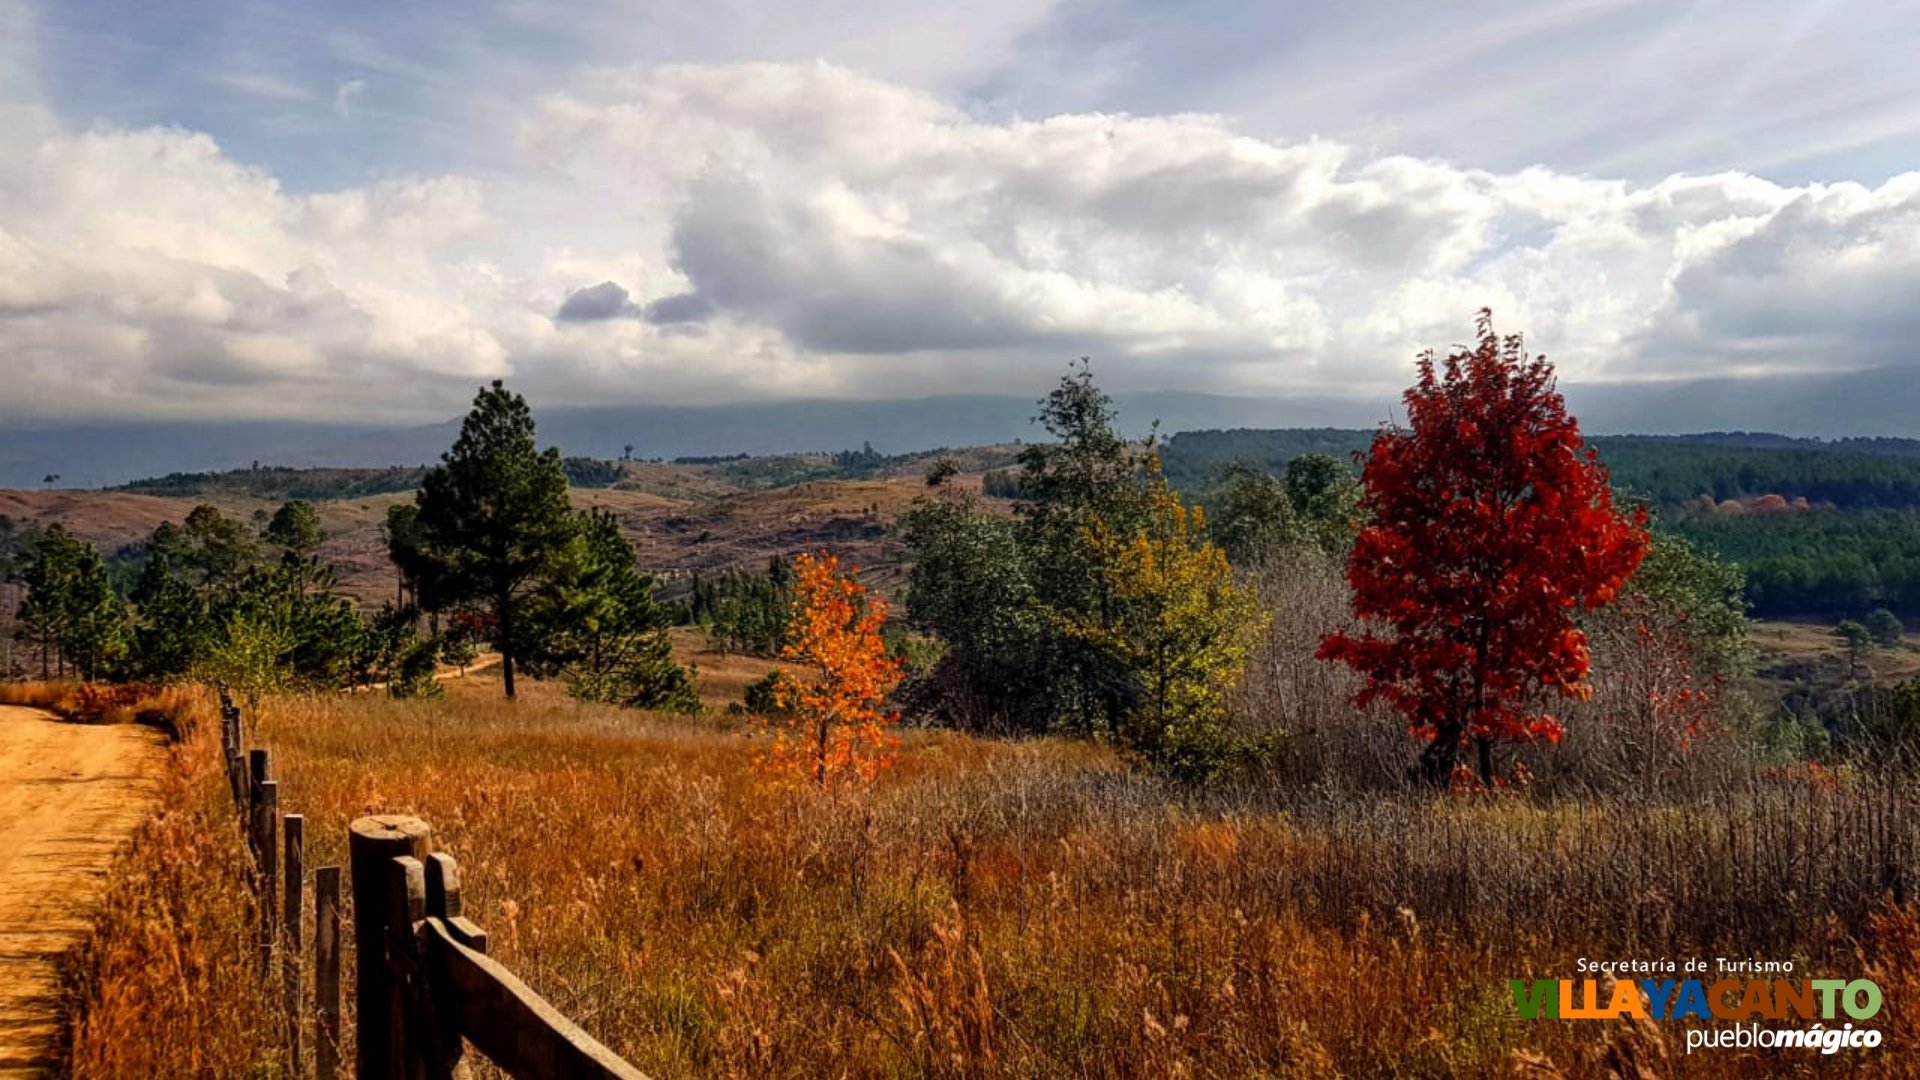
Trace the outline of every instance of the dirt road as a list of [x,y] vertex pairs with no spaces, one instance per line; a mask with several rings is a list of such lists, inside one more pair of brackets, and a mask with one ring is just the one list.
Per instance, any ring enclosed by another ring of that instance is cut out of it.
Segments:
[[156,731],[129,725],[69,725],[40,710],[0,705],[0,1078],[44,1075],[54,1067],[59,1015],[57,957],[80,941],[88,925],[86,909],[97,898],[114,854],[144,815],[164,741]]

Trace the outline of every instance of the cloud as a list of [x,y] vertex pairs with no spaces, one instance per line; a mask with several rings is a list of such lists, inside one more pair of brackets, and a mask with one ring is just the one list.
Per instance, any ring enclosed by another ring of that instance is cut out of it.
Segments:
[[569,294],[554,316],[557,322],[592,322],[635,315],[637,311],[630,302],[627,290],[611,280],[599,284],[579,289]]
[[222,72],[206,75],[206,82],[213,86],[273,101],[286,102],[303,102],[312,100],[314,95],[306,88],[283,78],[257,72]]
[[661,298],[650,303],[643,309],[643,315],[649,322],[664,326],[699,322],[713,315],[718,309],[717,305],[708,298],[697,293],[684,293]]
[[1424,157],[1368,154],[1337,140],[1256,138],[1226,116],[1081,112],[1022,119],[979,115],[942,96],[823,63],[654,66],[593,71],[526,107],[499,168],[299,193],[199,133],[171,128],[21,128],[0,137],[0,356],[7,358],[9,414],[435,418],[456,411],[479,380],[503,375],[542,402],[709,402],[771,396],[878,396],[1043,388],[1068,358],[1090,353],[1112,388],[1338,394],[1385,402],[1407,381],[1413,353],[1464,339],[1481,305],[1555,358],[1569,382],[1840,371],[1913,363],[1911,297],[1920,283],[1920,173],[1878,184],[1781,185],[1734,172],[1636,183],[1532,168],[1497,173]]
[[367,84],[365,79],[353,78],[340,83],[336,90],[333,101],[333,110],[336,116],[343,119],[348,118],[351,114],[354,104],[365,91]]

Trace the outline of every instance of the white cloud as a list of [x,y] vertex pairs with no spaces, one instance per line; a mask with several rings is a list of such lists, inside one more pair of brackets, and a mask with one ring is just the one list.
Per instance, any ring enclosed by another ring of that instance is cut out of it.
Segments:
[[1084,114],[989,121],[933,95],[823,64],[740,64],[598,71],[525,111],[512,167],[484,175],[403,179],[316,195],[290,195],[270,173],[237,163],[206,135],[171,129],[42,130],[0,139],[0,342],[12,413],[435,417],[454,411],[478,380],[504,374],[543,401],[713,401],[777,395],[881,395],[1042,387],[1066,359],[1089,352],[1112,387],[1356,393],[1384,400],[1406,381],[1413,352],[1461,340],[1481,305],[1555,357],[1570,381],[1768,372],[1902,363],[1917,321],[1907,300],[1920,284],[1920,173],[1880,185],[1782,186],[1733,173],[1638,184],[1533,169],[1497,174],[1409,156],[1366,157],[1337,142],[1252,139],[1220,116]]
[[365,92],[367,84],[365,80],[360,78],[353,78],[340,83],[336,90],[333,100],[333,109],[336,116],[343,119],[350,116],[355,102]]

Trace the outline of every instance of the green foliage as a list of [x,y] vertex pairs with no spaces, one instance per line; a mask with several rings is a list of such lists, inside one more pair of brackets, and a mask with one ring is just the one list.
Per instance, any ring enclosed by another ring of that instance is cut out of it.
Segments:
[[913,555],[906,606],[909,623],[945,643],[945,652],[927,671],[915,671],[907,693],[916,709],[955,722],[988,729],[1045,730],[1053,718],[1046,714],[1050,697],[1028,661],[1043,645],[1044,628],[1028,577],[1025,552],[1013,521],[983,512],[969,494],[919,501],[903,518],[901,535]]
[[792,677],[783,670],[776,668],[748,685],[744,691],[742,704],[746,712],[760,716],[777,716],[789,712],[793,703]]
[[17,614],[18,638],[35,642],[41,647],[43,672],[51,659],[64,675],[69,663],[84,680],[109,675],[125,656],[129,643],[127,606],[110,585],[107,567],[96,549],[55,525],[37,536],[25,551],[17,574],[27,590]]
[[1212,539],[1236,565],[1257,565],[1272,559],[1305,540],[1305,529],[1297,517],[1286,486],[1272,474],[1242,461],[1228,464],[1222,479],[1207,497],[1208,519]]
[[303,556],[311,554],[326,539],[318,513],[310,502],[296,500],[285,503],[275,512],[263,533],[262,540],[282,549],[289,555]]
[[840,476],[840,470],[827,458],[794,455],[746,458],[725,463],[720,469],[721,476],[731,483],[744,488],[771,488],[788,487],[818,480],[834,479]]
[[689,672],[674,661],[667,629],[674,623],[673,611],[653,598],[653,579],[637,570],[634,548],[620,535],[616,518],[607,512],[594,511],[575,517],[575,533],[553,561],[540,590],[529,598],[527,614],[530,671],[565,677],[570,694],[578,699],[669,711],[696,712],[701,707]]
[[870,442],[864,442],[860,450],[846,450],[835,453],[832,458],[833,464],[842,476],[850,478],[861,478],[876,475],[892,463],[893,459],[875,450]]
[[[1591,442],[1609,466],[1614,486],[1660,511],[1660,529],[1733,562],[1745,571],[1747,595],[1755,616],[1859,615],[1878,605],[1904,616],[1920,615],[1920,441],[1893,439],[1845,439],[1832,442],[1740,433],[1704,435],[1595,437]],[[1296,459],[1319,453],[1341,461],[1366,448],[1370,435],[1362,430],[1306,429],[1182,432],[1171,437],[1162,449],[1167,474],[1177,489],[1202,491],[1234,460],[1277,475]]]
[[[279,507],[260,536],[210,506],[197,507],[180,526],[162,524],[148,539],[132,594],[135,610],[133,668],[145,678],[163,679],[199,674],[257,694],[297,686],[337,686],[353,678],[367,628],[349,599],[337,594],[337,570],[313,553],[324,538],[312,505],[296,501]],[[270,647],[279,648],[270,663],[261,653]]]
[[439,660],[443,663],[456,667],[463,671],[478,658],[478,645],[471,634],[461,629],[457,628],[441,635],[439,639]]
[[1018,470],[1010,468],[991,469],[983,474],[982,490],[984,494],[990,497],[1014,500],[1025,497],[1022,487]]
[[[1043,402],[1038,419],[1057,441],[1026,447],[1020,456],[1018,517],[1012,521],[986,513],[970,496],[949,493],[920,501],[903,521],[902,535],[913,556],[907,611],[913,624],[945,644],[938,661],[906,691],[910,706],[950,722],[1001,730],[1036,732],[1057,728],[1113,739],[1145,763],[1192,779],[1221,768],[1237,747],[1225,727],[1225,694],[1238,678],[1258,616],[1252,597],[1235,581],[1223,553],[1208,541],[1204,515],[1186,508],[1162,476],[1151,442],[1142,447],[1118,434],[1112,405],[1082,360]],[[1292,511],[1279,484],[1268,485],[1271,512],[1283,518]]]
[[613,486],[624,476],[624,470],[619,462],[583,457],[569,457],[562,460],[561,465],[569,484],[574,487],[585,488],[605,488]]
[[393,659],[387,684],[388,696],[397,699],[434,699],[444,695],[444,685],[438,680],[437,668],[438,644],[432,639],[409,635],[402,638]]
[[1112,733],[1117,743],[1149,764],[1183,780],[1200,782],[1232,763],[1237,753],[1236,740],[1225,724],[1227,697],[1239,681],[1264,617],[1251,590],[1237,582],[1223,552],[1204,541],[1205,515],[1187,509],[1154,470],[1145,520],[1131,531],[1114,530],[1097,517],[1089,523],[1087,536],[1098,570],[1103,601],[1095,610],[1060,614],[1065,633],[1098,649],[1126,676],[1128,706]]
[[696,577],[691,605],[693,620],[706,626],[715,645],[723,651],[765,656],[777,656],[783,644],[792,615],[794,598],[791,566],[784,559],[773,557],[764,575],[730,572],[708,579]]
[[244,698],[252,710],[264,696],[288,691],[296,686],[296,676],[291,659],[296,643],[294,620],[287,595],[248,597],[227,615],[221,632],[212,639],[204,654],[197,659],[193,673],[197,678],[229,687]]
[[514,697],[515,663],[537,643],[527,640],[519,624],[525,597],[541,586],[541,576],[573,534],[565,477],[558,449],[537,450],[534,419],[524,399],[496,380],[478,393],[454,445],[423,479],[415,516],[389,517],[389,544],[396,564],[416,578],[420,606],[431,612],[466,603],[490,609],[494,617],[495,644],[501,653],[505,694]]
[[131,596],[137,613],[133,632],[136,674],[149,679],[163,679],[188,674],[210,649],[220,628],[206,599],[184,575],[174,571],[169,554],[156,550],[146,562]]
[[1755,515],[1676,518],[1669,514],[1662,528],[1743,567],[1753,614],[1764,617],[1863,612],[1879,605],[1901,614],[1920,613],[1920,511],[1888,510],[1841,513],[1818,510]]
[[1900,619],[1890,611],[1883,607],[1874,609],[1867,617],[1864,624],[1876,644],[1891,648],[1900,644],[1904,631],[1904,626]]
[[1355,535],[1359,511],[1360,487],[1352,469],[1326,454],[1309,453],[1294,458],[1286,466],[1285,487],[1289,505],[1307,540],[1329,553],[1343,553],[1351,544]]
[[1673,626],[1683,639],[1693,668],[1705,675],[1727,678],[1747,672],[1753,660],[1742,573],[1737,566],[1710,553],[1699,550],[1680,537],[1657,534],[1627,586],[1628,598],[1647,608],[1664,625]]
[[[1019,456],[1023,500],[1016,508],[1020,520],[1017,534],[1034,603],[1058,626],[1082,621],[1106,610],[1108,595],[1099,551],[1092,542],[1093,525],[1119,535],[1130,535],[1146,525],[1150,502],[1149,474],[1158,476],[1158,461],[1152,452],[1152,440],[1140,447],[1119,434],[1113,401],[1095,385],[1089,365],[1083,358],[1042,402],[1037,420],[1058,441],[1027,446]],[[1045,711],[1085,735],[1115,731],[1129,707],[1130,676],[1110,655],[1076,634],[1048,633],[1036,639],[1029,663],[1046,691]]]
[[417,467],[376,469],[260,467],[219,472],[178,473],[130,482],[113,490],[175,498],[243,497],[271,501],[302,500],[312,502],[350,499],[416,489],[425,470]]
[[1849,651],[1857,656],[1872,646],[1873,638],[1867,627],[1856,620],[1847,619],[1839,621],[1834,628],[1833,634],[1845,644]]
[[960,470],[958,462],[950,457],[941,457],[924,473],[924,485],[929,488],[940,488],[957,476]]

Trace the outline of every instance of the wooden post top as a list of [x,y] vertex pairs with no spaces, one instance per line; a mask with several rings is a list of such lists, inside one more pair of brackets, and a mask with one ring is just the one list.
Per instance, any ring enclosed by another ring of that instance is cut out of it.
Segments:
[[425,821],[409,815],[389,814],[380,814],[358,818],[351,823],[350,830],[353,838],[379,842],[398,842],[410,845],[423,841],[431,836],[431,828]]

